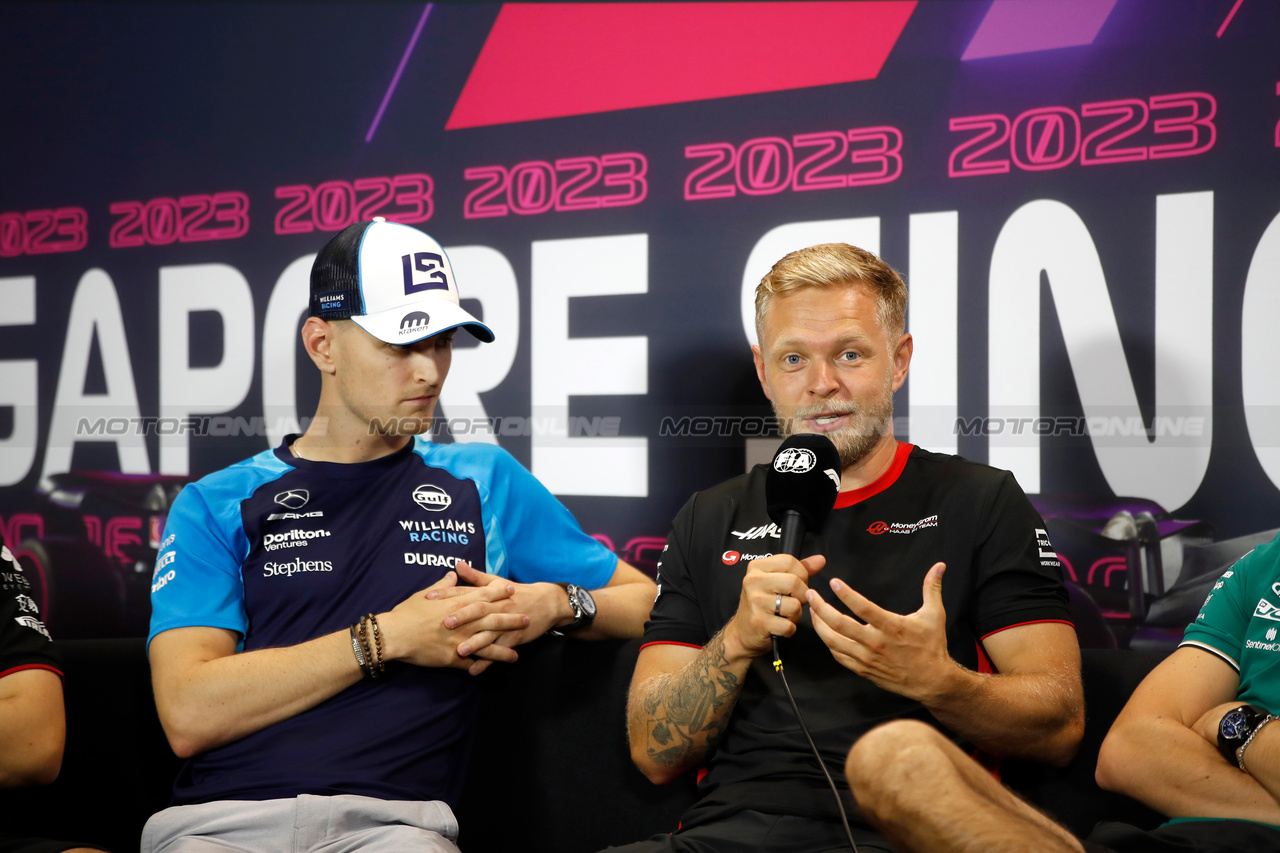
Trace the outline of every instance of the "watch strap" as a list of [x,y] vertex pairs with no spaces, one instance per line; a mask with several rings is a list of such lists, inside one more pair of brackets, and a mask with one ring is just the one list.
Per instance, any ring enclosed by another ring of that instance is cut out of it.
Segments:
[[587,590],[574,584],[565,584],[565,590],[575,619],[570,623],[561,627],[552,629],[548,632],[557,636],[565,636],[579,629],[590,625],[594,620],[594,613],[589,613],[583,606],[580,598],[581,594],[590,595]]
[[1252,730],[1244,741],[1236,751],[1235,755],[1237,766],[1243,771],[1248,772],[1244,762],[1244,755],[1247,748],[1262,729],[1271,722],[1278,718],[1268,713],[1257,724]]

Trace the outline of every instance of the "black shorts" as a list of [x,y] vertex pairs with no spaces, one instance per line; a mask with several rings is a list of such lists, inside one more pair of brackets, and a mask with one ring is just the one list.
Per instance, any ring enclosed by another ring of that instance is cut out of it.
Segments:
[[1122,823],[1106,822],[1098,824],[1083,843],[1086,853],[1242,853],[1280,853],[1280,831],[1269,826],[1248,821],[1234,820],[1199,820],[1182,822],[1147,831]]
[[[822,821],[796,816],[783,816],[747,810],[743,810],[718,819],[699,822],[693,826],[624,846],[608,848],[608,853],[849,853],[850,848],[842,825],[837,822]],[[893,853],[885,838],[870,830],[855,825],[852,830],[860,853]]]
[[81,842],[56,841],[51,839],[39,838],[21,838],[0,834],[0,853],[62,853],[67,850],[83,847],[98,849],[92,845]]

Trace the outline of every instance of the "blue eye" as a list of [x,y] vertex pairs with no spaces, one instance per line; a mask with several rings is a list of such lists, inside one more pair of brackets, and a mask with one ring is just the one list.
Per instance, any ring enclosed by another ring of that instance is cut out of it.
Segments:
[[841,357],[848,361],[852,361],[860,358],[860,354],[856,352],[852,351],[847,351],[844,354],[843,352]]
[[795,365],[800,363],[800,356],[793,354],[791,354],[784,357],[784,363],[791,365]]

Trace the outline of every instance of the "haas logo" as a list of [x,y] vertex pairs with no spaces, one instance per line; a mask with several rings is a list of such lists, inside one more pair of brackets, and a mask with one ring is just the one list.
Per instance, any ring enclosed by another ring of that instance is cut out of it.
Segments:
[[879,535],[887,532],[890,528],[886,522],[878,521],[871,524],[867,529],[868,532],[874,535]]

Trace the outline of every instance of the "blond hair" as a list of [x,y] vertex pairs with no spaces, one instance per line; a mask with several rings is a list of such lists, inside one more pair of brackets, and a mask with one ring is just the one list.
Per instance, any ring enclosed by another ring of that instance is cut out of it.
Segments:
[[830,243],[816,245],[789,253],[776,263],[762,279],[756,290],[755,303],[755,319],[757,339],[761,340],[766,311],[773,296],[789,294],[808,287],[864,286],[877,301],[877,319],[891,344],[903,334],[908,297],[906,287],[900,275],[875,254],[849,244]]

